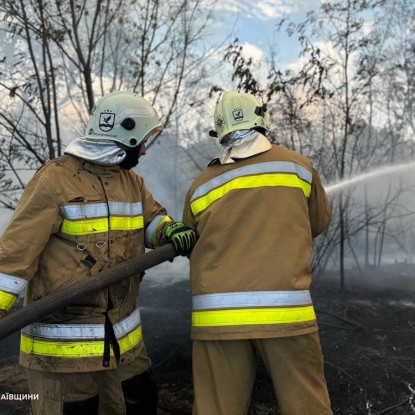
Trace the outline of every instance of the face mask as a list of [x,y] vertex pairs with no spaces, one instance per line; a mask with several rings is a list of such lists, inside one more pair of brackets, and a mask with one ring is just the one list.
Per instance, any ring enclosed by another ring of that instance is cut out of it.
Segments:
[[123,161],[119,163],[120,167],[124,169],[129,170],[136,166],[138,164],[140,155],[140,151],[141,145],[130,149],[126,149],[126,156]]

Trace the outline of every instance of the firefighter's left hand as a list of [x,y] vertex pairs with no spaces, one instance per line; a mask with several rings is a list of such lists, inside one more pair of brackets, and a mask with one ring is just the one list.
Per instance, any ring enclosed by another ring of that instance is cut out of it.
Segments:
[[173,244],[177,254],[185,256],[190,254],[195,244],[197,239],[194,230],[180,222],[176,222],[166,227],[165,234],[168,240]]
[[0,309],[0,319],[1,319],[7,315],[7,311],[3,309]]

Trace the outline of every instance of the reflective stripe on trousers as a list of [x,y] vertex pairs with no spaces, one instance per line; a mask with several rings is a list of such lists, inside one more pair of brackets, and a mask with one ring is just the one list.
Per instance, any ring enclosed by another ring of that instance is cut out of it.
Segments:
[[[49,356],[65,358],[77,358],[102,356],[104,353],[104,345],[105,331],[104,324],[52,324],[36,323],[23,328],[21,336],[21,349],[24,353],[45,356]],[[115,335],[120,347],[120,353],[122,354],[134,348],[142,339],[142,333],[140,312],[137,308],[133,313],[123,320],[113,325]]]
[[308,290],[300,291],[268,291],[236,292],[200,295],[193,296],[192,327],[204,327],[238,325],[273,324],[282,324],[304,322],[315,320],[316,318],[311,299],[310,294]]

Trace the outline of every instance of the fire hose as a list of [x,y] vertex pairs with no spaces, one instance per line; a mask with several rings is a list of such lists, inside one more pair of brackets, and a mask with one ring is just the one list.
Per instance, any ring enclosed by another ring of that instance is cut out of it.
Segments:
[[119,264],[111,268],[103,270],[90,278],[63,288],[12,313],[0,320],[0,340],[30,324],[37,321],[51,312],[69,305],[76,300],[93,293],[107,286],[118,282],[126,278],[144,271],[168,260],[172,260],[176,255],[175,250],[172,244],[168,244],[160,248],[151,251],[142,255]]

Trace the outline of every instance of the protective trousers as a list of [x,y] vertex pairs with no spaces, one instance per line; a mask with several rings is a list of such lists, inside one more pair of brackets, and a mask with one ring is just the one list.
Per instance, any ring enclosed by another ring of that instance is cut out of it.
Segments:
[[271,378],[281,415],[328,415],[332,414],[323,368],[323,361],[318,332],[310,334],[288,337],[264,339],[197,341],[193,341],[193,372],[194,394],[193,415],[247,415],[256,372],[256,352],[260,356]]
[[[30,393],[39,395],[39,399],[32,401],[32,409],[33,415],[50,415],[83,414],[82,410],[91,415],[127,415],[133,412],[130,407],[143,407],[142,403],[136,401],[143,399],[146,409],[136,413],[147,415],[156,414],[157,402],[157,389],[146,371],[151,363],[148,358],[139,357],[134,361],[127,365],[119,367],[118,369],[83,373],[63,373],[49,372],[27,369],[27,374]],[[143,390],[147,396],[137,398],[130,392],[134,390]],[[96,395],[100,395],[97,404]],[[81,406],[77,404],[81,400]]]

